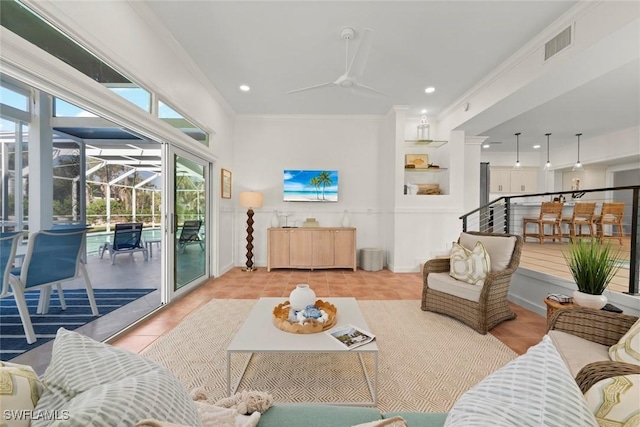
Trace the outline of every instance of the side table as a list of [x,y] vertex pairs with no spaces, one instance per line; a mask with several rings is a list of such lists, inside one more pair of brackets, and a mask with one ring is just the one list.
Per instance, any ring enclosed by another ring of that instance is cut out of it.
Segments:
[[552,300],[548,298],[545,298],[544,302],[545,302],[547,309],[547,326],[549,326],[549,323],[553,313],[557,310],[562,309],[569,307],[574,306],[574,303],[560,303],[556,301]]

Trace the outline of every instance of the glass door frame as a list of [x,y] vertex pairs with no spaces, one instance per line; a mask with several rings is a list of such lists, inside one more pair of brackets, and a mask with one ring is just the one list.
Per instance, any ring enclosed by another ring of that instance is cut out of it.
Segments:
[[[168,303],[205,282],[211,277],[213,269],[211,252],[214,248],[212,231],[214,222],[212,213],[214,209],[212,189],[212,161],[196,155],[170,144],[164,144],[164,163],[165,167],[164,182],[164,219],[163,268],[164,284],[161,297],[164,303]],[[204,259],[205,265],[204,274],[176,290],[176,265],[177,247],[175,243],[178,236],[177,212],[175,196],[176,176],[176,155],[203,166],[204,175],[205,213],[203,220],[203,226],[205,231],[204,246]]]

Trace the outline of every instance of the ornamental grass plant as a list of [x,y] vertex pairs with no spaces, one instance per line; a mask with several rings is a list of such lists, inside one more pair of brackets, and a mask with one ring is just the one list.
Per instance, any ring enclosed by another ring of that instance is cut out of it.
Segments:
[[610,244],[595,240],[588,241],[580,240],[577,242],[572,243],[568,251],[562,253],[567,263],[579,291],[587,294],[596,295],[601,295],[620,268],[623,260],[620,256],[620,249],[613,249]]

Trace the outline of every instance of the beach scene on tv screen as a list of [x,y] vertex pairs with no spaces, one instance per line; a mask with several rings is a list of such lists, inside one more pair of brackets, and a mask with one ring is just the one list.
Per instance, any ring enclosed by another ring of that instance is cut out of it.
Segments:
[[338,202],[338,171],[334,170],[284,170],[284,201],[307,201]]

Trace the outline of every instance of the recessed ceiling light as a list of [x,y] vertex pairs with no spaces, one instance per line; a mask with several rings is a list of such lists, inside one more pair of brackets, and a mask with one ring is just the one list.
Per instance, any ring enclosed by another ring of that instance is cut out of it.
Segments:
[[435,90],[435,88],[433,87],[427,87],[425,90],[426,93],[433,93]]
[[421,114],[426,114],[427,112],[426,108],[425,110],[424,108],[422,111],[421,109]]
[[240,85],[240,87],[239,87],[241,91],[248,92],[250,89],[251,88],[247,85]]
[[490,144],[485,144],[481,146],[483,147],[481,148],[490,148]]
[[538,144],[539,145],[534,145],[533,147],[534,149],[538,149],[542,146]]

